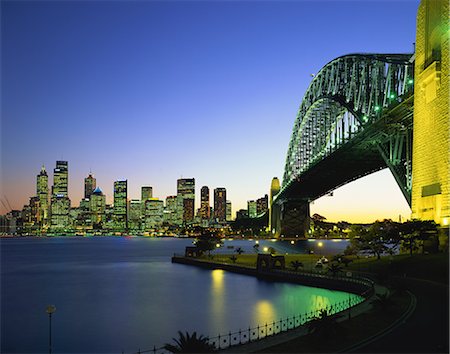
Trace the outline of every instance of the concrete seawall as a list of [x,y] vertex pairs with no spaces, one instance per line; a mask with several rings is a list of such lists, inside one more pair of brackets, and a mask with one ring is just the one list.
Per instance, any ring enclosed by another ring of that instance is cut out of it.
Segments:
[[172,263],[176,263],[196,266],[207,269],[220,269],[236,273],[253,276],[263,280],[294,283],[309,286],[329,289],[343,291],[363,296],[367,298],[372,295],[374,291],[373,282],[368,279],[356,277],[331,276],[323,274],[318,274],[302,272],[296,272],[284,270],[258,271],[254,268],[232,264],[223,263],[219,263],[211,261],[201,260],[195,258],[180,256],[172,256]]

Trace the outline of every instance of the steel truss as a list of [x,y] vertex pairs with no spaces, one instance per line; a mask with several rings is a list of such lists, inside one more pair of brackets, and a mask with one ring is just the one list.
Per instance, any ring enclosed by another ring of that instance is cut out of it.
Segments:
[[[316,163],[324,159],[345,144],[369,130],[380,129],[380,134],[371,134],[370,138],[378,147],[380,153],[399,184],[406,199],[410,202],[411,186],[411,160],[412,110],[397,109],[413,95],[413,71],[414,65],[411,54],[353,54],[337,58],[325,65],[313,79],[302,100],[295,122],[287,154],[281,194],[292,183],[301,179],[302,173],[313,167]],[[383,129],[391,123],[395,123],[399,129]],[[401,115],[411,118],[408,124]],[[379,128],[382,121],[384,128]],[[395,110],[398,115],[392,115]]]

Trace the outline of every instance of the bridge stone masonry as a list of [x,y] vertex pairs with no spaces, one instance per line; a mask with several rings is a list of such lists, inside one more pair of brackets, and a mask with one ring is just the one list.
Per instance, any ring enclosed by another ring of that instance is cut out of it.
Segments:
[[444,227],[448,227],[450,220],[450,206],[449,187],[450,175],[449,65],[449,2],[440,0],[423,0],[420,4],[417,17],[416,41],[415,54],[351,54],[336,58],[324,66],[310,83],[299,108],[288,149],[281,189],[273,198],[270,208],[270,229],[275,236],[304,237],[309,229],[309,203],[343,185],[366,175],[388,167],[412,210],[412,218],[432,220]]

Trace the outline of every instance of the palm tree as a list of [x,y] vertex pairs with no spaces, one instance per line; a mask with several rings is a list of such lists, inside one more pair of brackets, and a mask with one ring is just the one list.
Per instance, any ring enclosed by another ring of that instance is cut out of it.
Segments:
[[343,266],[338,263],[332,263],[328,268],[328,272],[332,274],[332,276],[336,276],[337,274],[342,272],[343,270]]
[[244,251],[241,247],[237,247],[235,250],[235,252],[239,254],[240,256],[243,252],[244,254]]
[[215,346],[209,343],[207,338],[202,335],[198,337],[195,331],[190,336],[187,331],[185,335],[180,331],[178,331],[179,339],[173,338],[173,341],[177,344],[175,345],[166,343],[163,348],[173,353],[208,353],[212,352],[216,350]]
[[228,258],[234,263],[237,261],[237,257],[234,255],[232,255],[232,256]]
[[299,268],[303,268],[303,263],[298,261],[299,260],[294,260],[296,261],[291,261],[291,263],[290,263],[292,267],[296,271],[298,271]]

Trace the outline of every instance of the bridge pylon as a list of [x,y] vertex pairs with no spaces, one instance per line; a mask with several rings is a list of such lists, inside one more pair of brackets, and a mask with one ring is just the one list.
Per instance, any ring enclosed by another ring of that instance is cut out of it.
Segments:
[[274,204],[272,210],[273,214],[272,217],[273,222],[272,229],[274,232],[276,238],[283,237],[306,237],[308,233],[310,222],[310,209],[309,200],[298,198],[299,199],[290,198],[289,199],[285,199]]

